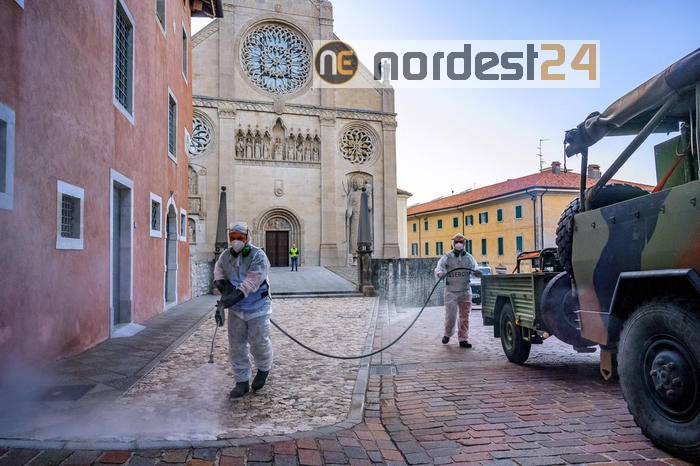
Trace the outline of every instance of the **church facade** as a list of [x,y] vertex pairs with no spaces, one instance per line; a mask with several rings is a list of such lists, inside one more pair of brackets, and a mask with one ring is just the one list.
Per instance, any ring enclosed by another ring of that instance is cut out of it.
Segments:
[[222,191],[226,198],[226,221],[243,220],[248,222],[255,244],[265,248],[273,266],[288,265],[288,249],[295,243],[301,250],[301,265],[346,265],[355,261],[360,192],[367,191],[369,198],[374,257],[399,257],[398,241],[394,93],[390,86],[372,82],[369,72],[364,68],[352,79],[364,79],[369,85],[358,89],[312,88],[313,40],[334,40],[332,6],[329,1],[253,0],[224,0],[224,17],[212,22],[193,37],[193,132],[190,150],[188,227],[195,275],[213,258]]

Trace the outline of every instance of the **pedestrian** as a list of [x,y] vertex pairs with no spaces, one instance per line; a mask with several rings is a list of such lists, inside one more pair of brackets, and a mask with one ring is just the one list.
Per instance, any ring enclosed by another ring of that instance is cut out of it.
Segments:
[[[270,328],[271,306],[268,278],[270,263],[263,250],[251,243],[250,233],[245,222],[238,221],[231,224],[228,233],[230,247],[220,254],[214,269],[214,284],[222,295],[221,300],[223,307],[228,308],[228,328],[229,354],[234,373],[235,386],[229,394],[230,398],[239,398],[251,389],[258,390],[264,386],[273,362],[273,350],[269,334]],[[225,318],[223,309],[217,309],[216,316],[217,326],[223,326]],[[252,355],[257,371],[251,385],[252,370],[249,355]]]
[[291,249],[290,247],[289,253],[291,261],[291,271],[298,271],[299,248],[296,247],[296,244],[293,243]]
[[[436,279],[441,279],[446,273],[444,294],[445,310],[444,335],[442,339],[442,344],[447,344],[454,333],[456,322],[459,346],[465,348],[473,347],[468,341],[469,317],[471,309],[471,299],[470,276],[473,272],[478,278],[482,275],[478,268],[478,264],[472,255],[465,250],[465,236],[459,233],[452,238],[452,249],[445,254],[439,259],[435,272]],[[467,268],[472,270],[459,270],[451,271],[457,268]]]

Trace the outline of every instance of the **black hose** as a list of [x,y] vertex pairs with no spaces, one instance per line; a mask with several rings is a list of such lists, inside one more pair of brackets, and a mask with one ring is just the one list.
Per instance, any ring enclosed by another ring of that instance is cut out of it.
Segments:
[[271,323],[279,330],[293,341],[305,349],[318,355],[330,358],[343,360],[360,359],[378,354],[392,346],[400,340],[416,322],[423,312],[438,285],[448,274],[458,270],[467,270],[474,272],[473,268],[459,267],[450,270],[445,274],[436,282],[422,307],[417,315],[410,324],[397,338],[387,345],[377,350],[366,354],[353,356],[344,356],[332,355],[309,347],[292,336],[279,326],[274,320],[270,319]]

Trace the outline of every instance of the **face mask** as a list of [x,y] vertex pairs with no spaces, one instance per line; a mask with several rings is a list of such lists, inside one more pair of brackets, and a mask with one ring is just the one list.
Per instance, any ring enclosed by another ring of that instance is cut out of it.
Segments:
[[458,251],[464,250],[463,249],[465,244],[458,242],[454,244],[454,249]]
[[242,241],[238,240],[234,240],[232,243],[232,247],[233,249],[236,253],[240,253],[244,247],[245,245],[246,244]]

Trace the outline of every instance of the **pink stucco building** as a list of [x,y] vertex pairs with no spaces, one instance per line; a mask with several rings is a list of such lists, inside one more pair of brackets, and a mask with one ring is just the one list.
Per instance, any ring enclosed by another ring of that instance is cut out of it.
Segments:
[[15,360],[40,362],[85,350],[106,339],[132,330],[144,321],[191,297],[186,213],[188,181],[187,146],[192,124],[191,15],[222,16],[221,0],[110,0],[67,2],[51,0],[0,0],[0,215],[0,361]]

